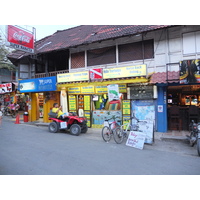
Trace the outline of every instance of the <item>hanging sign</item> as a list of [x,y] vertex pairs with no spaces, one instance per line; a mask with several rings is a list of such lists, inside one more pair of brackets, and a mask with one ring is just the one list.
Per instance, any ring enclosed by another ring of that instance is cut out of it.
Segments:
[[32,53],[34,53],[34,37],[33,33],[16,26],[8,25],[7,28],[7,40],[8,46],[9,46],[16,49],[27,52]]
[[108,90],[108,95],[109,101],[114,101],[119,100],[119,89],[118,84],[112,84],[107,86]]

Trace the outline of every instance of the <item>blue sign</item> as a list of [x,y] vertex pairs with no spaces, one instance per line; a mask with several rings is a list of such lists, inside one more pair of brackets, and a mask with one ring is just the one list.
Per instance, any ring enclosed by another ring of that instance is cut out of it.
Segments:
[[54,77],[39,78],[35,79],[31,79],[23,80],[19,81],[19,91],[23,93],[28,92],[40,92],[51,91],[55,91],[56,89],[56,76],[52,76]]

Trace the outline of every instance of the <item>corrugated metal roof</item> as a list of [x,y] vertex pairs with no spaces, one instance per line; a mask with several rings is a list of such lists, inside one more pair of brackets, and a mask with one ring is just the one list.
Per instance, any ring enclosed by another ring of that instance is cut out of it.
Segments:
[[[68,48],[91,43],[110,39],[113,39],[130,35],[140,34],[141,33],[155,30],[169,27],[172,25],[83,25],[60,31],[58,31],[52,35],[42,39],[42,40],[37,41],[35,45],[36,46],[37,54],[40,53],[44,53],[59,50],[66,49]],[[12,58],[19,59],[20,55],[19,54],[20,51],[16,51],[16,53],[12,53],[8,55],[8,58]],[[29,54],[27,53],[21,53],[25,56]]]

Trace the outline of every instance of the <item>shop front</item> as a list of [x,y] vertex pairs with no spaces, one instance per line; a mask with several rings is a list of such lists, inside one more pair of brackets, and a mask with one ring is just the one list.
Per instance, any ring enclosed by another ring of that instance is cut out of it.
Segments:
[[[93,76],[90,76],[90,71],[79,72],[63,74],[58,74],[57,77],[58,84],[57,86],[59,91],[65,86],[68,97],[68,110],[71,112],[76,112],[76,114],[84,116],[88,119],[88,126],[95,128],[101,128],[105,119],[109,119],[114,116],[122,119],[122,123],[124,123],[125,119],[129,119],[137,109],[136,117],[141,117],[140,114],[142,110],[148,109],[152,114],[143,114],[142,119],[146,120],[152,124],[155,128],[156,112],[156,100],[157,88],[152,85],[149,85],[149,81],[146,77],[146,65],[140,65],[136,66],[131,66],[116,68],[102,69],[102,75],[100,79],[93,79]],[[116,94],[115,98],[113,99],[110,98],[110,93]],[[100,70],[93,69],[92,71],[98,71],[98,75]]]
[[26,104],[28,113],[29,113],[29,121],[34,121],[39,120],[43,122],[49,122],[48,118],[48,114],[50,110],[53,106],[53,103],[58,102],[60,101],[59,92],[56,92],[56,77],[48,77],[46,78],[28,79],[19,81],[19,90],[21,94],[19,95],[25,95],[26,97],[28,96]]
[[189,125],[192,119],[193,120],[197,122],[200,118],[200,60],[187,60],[185,61],[181,61],[180,64],[180,80],[178,84],[172,84],[168,86],[167,91],[167,99],[168,125],[168,129],[171,130],[189,130]]

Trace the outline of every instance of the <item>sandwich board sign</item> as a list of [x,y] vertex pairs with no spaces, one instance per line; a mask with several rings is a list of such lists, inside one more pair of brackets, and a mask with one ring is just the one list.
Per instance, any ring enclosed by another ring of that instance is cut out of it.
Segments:
[[139,149],[141,149],[142,151],[143,148],[146,136],[147,135],[142,132],[134,131],[130,131],[130,133],[126,143],[127,146],[133,147]]

